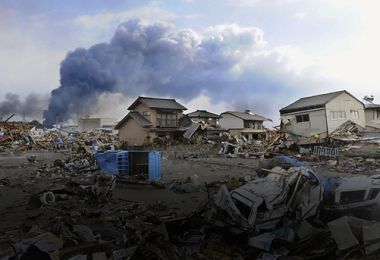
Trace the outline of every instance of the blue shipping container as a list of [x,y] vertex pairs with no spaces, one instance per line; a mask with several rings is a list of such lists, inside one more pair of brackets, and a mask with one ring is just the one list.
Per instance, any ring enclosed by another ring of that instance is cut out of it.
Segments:
[[146,152],[142,151],[107,151],[103,153],[97,153],[95,157],[99,167],[105,173],[120,176],[145,175],[143,176],[152,181],[158,180],[162,177],[161,162],[161,152],[155,151]]

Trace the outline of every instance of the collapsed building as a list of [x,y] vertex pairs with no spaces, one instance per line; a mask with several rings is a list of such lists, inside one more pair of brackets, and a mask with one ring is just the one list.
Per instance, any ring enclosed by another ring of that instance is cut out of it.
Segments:
[[223,133],[227,132],[227,129],[222,128],[219,123],[219,120],[223,117],[205,110],[198,110],[187,114],[181,119],[183,127],[188,127],[187,131],[183,135],[185,138],[190,139],[196,134],[209,140],[219,140]]

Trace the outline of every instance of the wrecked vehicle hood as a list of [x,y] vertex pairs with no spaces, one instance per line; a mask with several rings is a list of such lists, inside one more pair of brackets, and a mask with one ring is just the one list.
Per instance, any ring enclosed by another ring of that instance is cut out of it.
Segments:
[[223,211],[228,214],[229,218],[226,222],[232,223],[244,230],[254,230],[257,232],[264,230],[273,228],[285,218],[289,217],[300,220],[308,218],[316,215],[323,197],[323,188],[317,176],[312,172],[310,168],[302,167],[293,167],[287,170],[273,170],[267,177],[254,180],[234,190],[228,191],[226,187],[222,186],[215,199],[215,204]]

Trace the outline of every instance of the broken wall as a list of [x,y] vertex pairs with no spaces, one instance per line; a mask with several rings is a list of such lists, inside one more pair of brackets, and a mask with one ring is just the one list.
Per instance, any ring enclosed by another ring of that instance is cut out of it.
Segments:
[[[364,105],[350,95],[346,93],[342,93],[342,94],[332,100],[326,104],[326,113],[328,125],[328,133],[331,133],[333,131],[346,121],[350,120],[363,127],[365,127],[365,122]],[[334,111],[345,111],[346,117],[345,119],[333,119],[331,113]],[[358,119],[354,118],[350,110],[358,111]]]

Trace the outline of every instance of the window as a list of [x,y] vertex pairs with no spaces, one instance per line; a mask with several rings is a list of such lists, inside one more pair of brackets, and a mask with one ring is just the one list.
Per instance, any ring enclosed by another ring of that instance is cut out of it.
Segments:
[[309,116],[309,114],[306,114],[302,115],[297,115],[296,117],[296,121],[297,123],[304,122],[308,122],[310,121]]
[[340,199],[340,203],[343,204],[358,202],[362,201],[364,200],[364,196],[366,191],[364,190],[359,190],[355,191],[345,191],[341,193]]
[[178,116],[177,114],[167,113],[158,113],[157,116],[157,125],[161,127],[177,127],[178,125]]
[[350,111],[351,113],[351,117],[354,119],[359,119],[359,114],[357,110],[352,110]]
[[380,118],[380,110],[377,110],[377,118]]
[[253,128],[254,130],[254,122],[252,121],[244,120],[244,128]]
[[344,111],[331,111],[330,114],[331,114],[331,118],[334,120],[336,120],[345,119],[346,117],[346,112]]

